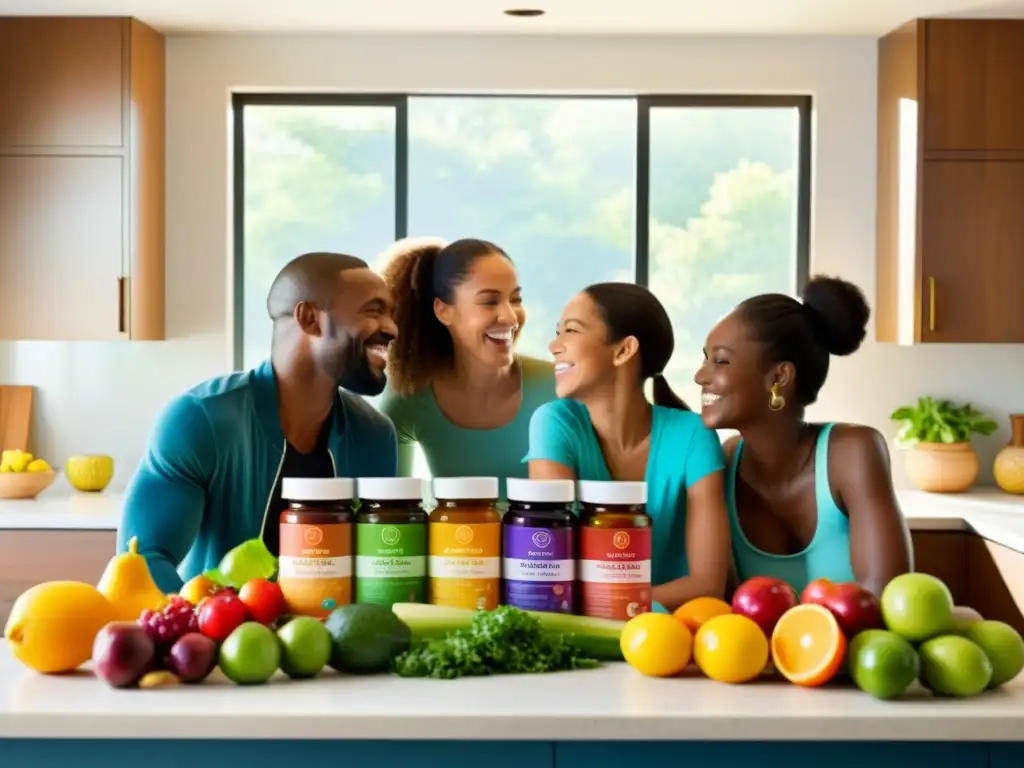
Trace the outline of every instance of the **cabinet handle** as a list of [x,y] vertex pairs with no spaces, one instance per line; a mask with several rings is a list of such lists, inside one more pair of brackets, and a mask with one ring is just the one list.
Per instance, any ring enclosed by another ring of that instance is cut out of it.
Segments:
[[934,277],[928,277],[929,291],[929,331],[935,331],[935,324],[936,310],[935,312],[936,298],[935,281]]
[[124,303],[124,296],[125,278],[121,277],[117,277],[118,287],[118,332],[122,334],[125,330]]

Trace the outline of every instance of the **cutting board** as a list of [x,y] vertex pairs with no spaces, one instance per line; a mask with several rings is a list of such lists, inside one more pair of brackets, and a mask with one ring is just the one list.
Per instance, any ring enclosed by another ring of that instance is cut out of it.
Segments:
[[29,451],[33,397],[34,387],[30,386],[0,385],[0,449],[5,450],[18,449]]

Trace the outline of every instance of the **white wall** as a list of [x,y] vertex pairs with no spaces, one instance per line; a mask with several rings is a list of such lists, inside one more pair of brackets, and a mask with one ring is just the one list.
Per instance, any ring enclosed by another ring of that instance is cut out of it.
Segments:
[[[107,452],[117,460],[116,487],[126,484],[142,452],[152,420],[165,401],[186,386],[230,369],[230,317],[229,96],[231,89],[306,89],[351,91],[470,90],[665,92],[811,92],[816,99],[812,270],[840,274],[874,292],[875,41],[871,39],[556,38],[239,37],[197,36],[169,38],[167,56],[167,324],[170,341],[159,343],[16,343],[0,345],[0,373],[11,383],[31,383],[39,387],[35,423],[37,452],[57,462],[76,451]],[[969,399],[994,412],[1003,429],[993,440],[978,442],[984,465],[983,482],[990,482],[990,459],[1007,438],[1006,413],[1024,407],[1024,357],[1016,346],[941,346],[902,348],[870,342],[855,356],[837,361],[812,418],[864,422],[893,433],[887,417],[892,408],[923,393]],[[898,456],[897,484],[906,485]],[[692,401],[697,393],[692,385],[682,393]]]

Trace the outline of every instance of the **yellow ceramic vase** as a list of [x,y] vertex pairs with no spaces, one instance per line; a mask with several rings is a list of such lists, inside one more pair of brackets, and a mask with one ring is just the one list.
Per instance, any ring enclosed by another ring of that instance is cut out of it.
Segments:
[[1012,433],[1010,442],[997,455],[993,465],[994,478],[999,487],[1007,493],[1016,494],[1024,494],[1024,414],[1013,414],[1010,416]]
[[909,478],[920,490],[939,493],[955,493],[965,491],[971,487],[978,477],[980,467],[978,458],[971,442],[949,443],[918,443],[906,452],[906,470]]

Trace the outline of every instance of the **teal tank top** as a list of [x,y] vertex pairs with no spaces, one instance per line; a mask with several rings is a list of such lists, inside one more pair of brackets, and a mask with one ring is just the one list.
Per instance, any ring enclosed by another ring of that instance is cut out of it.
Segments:
[[799,594],[813,579],[824,578],[836,583],[856,581],[850,558],[849,521],[836,504],[830,488],[828,472],[828,449],[829,437],[834,424],[828,423],[822,429],[817,440],[815,452],[815,494],[817,513],[817,527],[812,540],[803,551],[788,555],[769,554],[752,545],[741,528],[736,507],[735,488],[740,457],[743,445],[742,439],[737,445],[727,472],[726,493],[735,565],[741,582],[754,576],[770,576],[787,581]]

